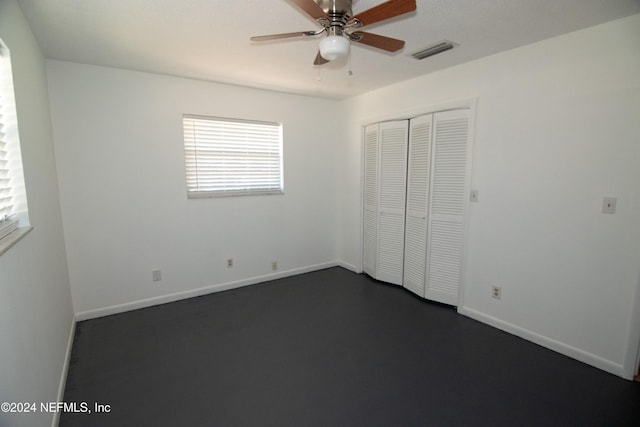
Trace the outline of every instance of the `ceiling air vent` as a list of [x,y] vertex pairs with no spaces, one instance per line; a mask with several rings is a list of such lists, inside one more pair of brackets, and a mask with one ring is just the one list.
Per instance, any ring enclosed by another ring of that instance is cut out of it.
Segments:
[[446,40],[439,42],[429,46],[419,51],[412,54],[412,57],[417,58],[415,59],[421,60],[426,58],[443,52],[453,48],[457,45],[450,41]]

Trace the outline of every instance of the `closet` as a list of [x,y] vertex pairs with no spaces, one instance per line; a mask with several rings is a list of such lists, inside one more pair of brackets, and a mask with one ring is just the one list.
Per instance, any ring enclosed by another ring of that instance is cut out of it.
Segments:
[[376,279],[403,286],[422,297],[456,306],[462,278],[465,235],[465,216],[468,201],[471,151],[470,130],[470,112],[467,108],[428,114],[406,120],[388,121],[365,126],[364,154],[363,271]]

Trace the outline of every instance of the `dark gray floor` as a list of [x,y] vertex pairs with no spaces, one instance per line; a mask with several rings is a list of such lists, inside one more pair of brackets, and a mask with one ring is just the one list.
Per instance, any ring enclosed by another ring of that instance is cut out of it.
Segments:
[[454,309],[422,300],[397,287],[383,284],[337,267],[258,285],[78,323],[65,394],[65,402],[87,402],[92,409],[95,402],[111,405],[109,414],[62,414],[60,426],[512,426],[640,426],[640,383],[629,382],[457,314]]

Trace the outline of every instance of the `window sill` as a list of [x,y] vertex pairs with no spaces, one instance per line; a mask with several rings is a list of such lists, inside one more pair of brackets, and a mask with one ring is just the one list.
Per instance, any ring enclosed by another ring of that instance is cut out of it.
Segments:
[[27,226],[25,227],[20,227],[15,230],[0,240],[0,256],[6,252],[14,245],[31,231],[34,228],[31,226]]
[[281,190],[228,190],[226,191],[222,190],[217,191],[188,191],[187,196],[188,199],[216,198],[233,197],[255,196],[276,195],[283,195],[285,191]]

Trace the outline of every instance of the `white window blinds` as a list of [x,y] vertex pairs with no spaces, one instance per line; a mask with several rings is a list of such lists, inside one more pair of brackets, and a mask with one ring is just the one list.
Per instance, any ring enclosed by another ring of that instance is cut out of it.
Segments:
[[4,100],[0,94],[0,221],[2,221],[12,214],[12,210],[13,206],[12,202],[11,185],[9,170],[9,160],[8,145],[4,131],[5,127],[6,127],[3,120]]
[[5,237],[18,227],[25,227],[29,226],[28,212],[22,165],[20,145],[18,131],[11,65],[9,50],[0,39],[0,255],[8,248]]
[[184,143],[188,198],[265,194],[279,194],[283,192],[282,143],[282,127],[280,123],[250,121],[245,120],[183,115]]

